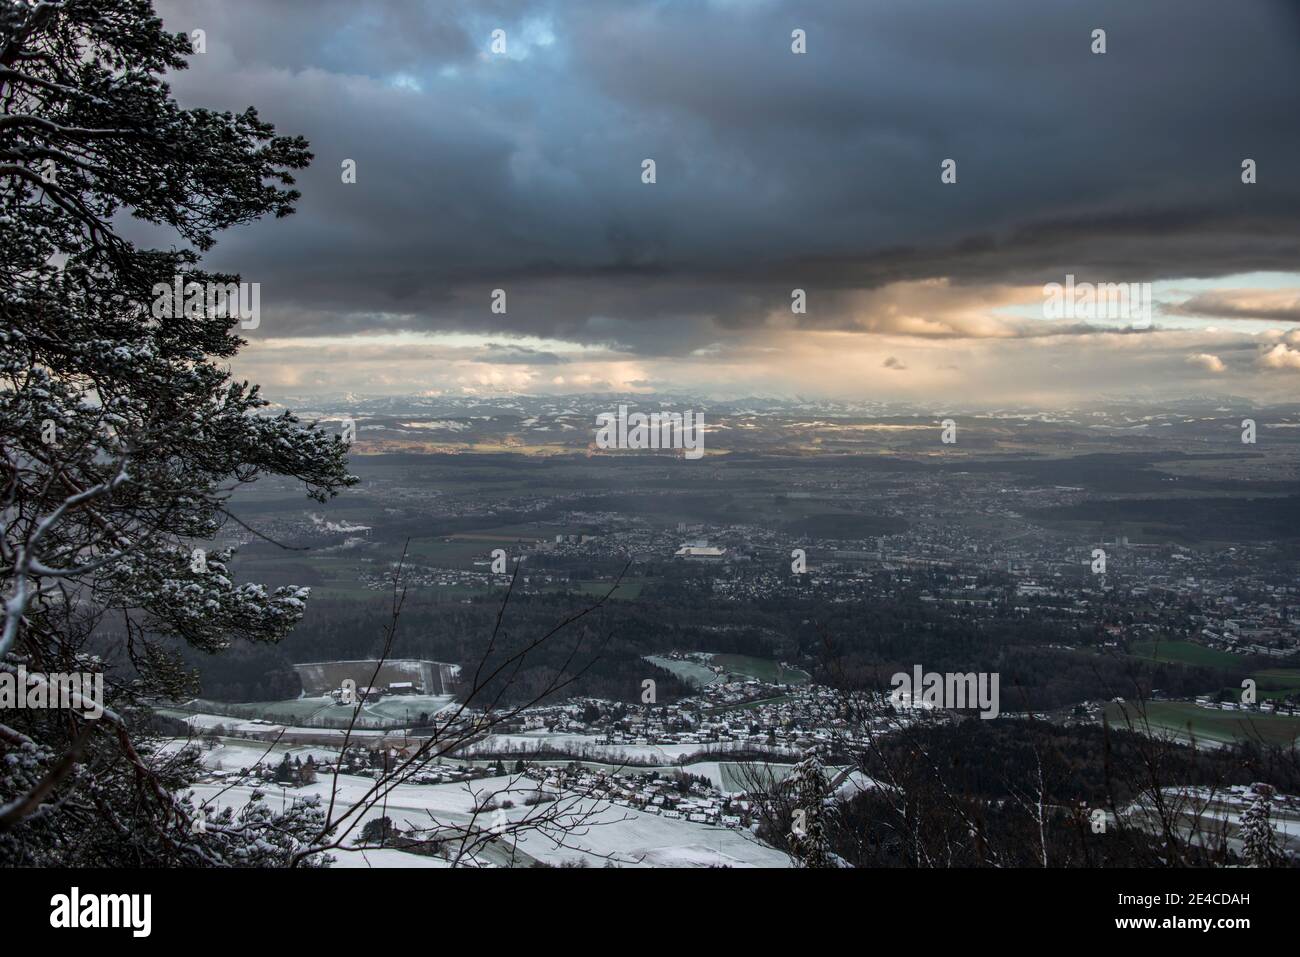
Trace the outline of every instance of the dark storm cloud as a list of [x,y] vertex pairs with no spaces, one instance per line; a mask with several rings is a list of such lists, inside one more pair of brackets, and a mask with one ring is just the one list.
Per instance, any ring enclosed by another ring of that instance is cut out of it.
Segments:
[[[169,0],[159,6],[170,29],[205,28],[209,50],[173,83],[185,103],[226,108],[254,104],[283,131],[307,135],[318,159],[299,179],[303,196],[297,216],[225,235],[209,261],[263,283],[264,332],[277,335],[407,328],[527,332],[661,353],[690,351],[788,308],[790,288],[803,287],[824,305],[798,321],[819,328],[865,328],[848,307],[854,293],[898,281],[946,277],[959,284],[1049,282],[1069,272],[1106,282],[1295,269],[1300,260],[1300,56],[1300,26],[1290,3],[1169,0],[1094,2],[711,3],[345,2],[334,0]],[[509,57],[488,56],[490,33],[506,29]],[[347,157],[359,164],[356,185],[341,184],[338,165]],[[958,184],[940,184],[940,161],[957,159]],[[1258,161],[1258,185],[1240,183],[1241,160]],[[790,30],[807,30],[807,54],[790,53]],[[506,315],[488,310],[495,287],[509,293]],[[1090,32],[1106,29],[1108,53],[1090,53]],[[658,183],[643,185],[640,164],[656,159]]]
[[559,365],[567,361],[551,352],[510,345],[503,345],[496,343],[489,343],[485,346],[483,360],[495,364]]

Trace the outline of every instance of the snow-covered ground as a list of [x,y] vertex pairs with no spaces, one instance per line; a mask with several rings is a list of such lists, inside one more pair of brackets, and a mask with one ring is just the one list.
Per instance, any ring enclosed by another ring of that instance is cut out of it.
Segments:
[[[319,735],[323,739],[334,731],[341,740],[354,710],[353,705],[341,705],[327,695],[272,702],[235,704],[228,707],[194,698],[183,708],[159,708],[160,712],[185,721],[197,730],[221,726],[239,733],[265,733],[269,730],[284,730],[291,736]],[[382,735],[396,723],[416,723],[455,706],[454,695],[395,695],[364,703],[356,717],[353,734]]]
[[440,858],[406,852],[394,849],[383,848],[366,850],[332,852],[336,860],[331,867],[338,868],[448,868],[452,866],[450,862]]
[[[561,793],[559,808],[571,821],[583,815],[583,825],[564,837],[534,830],[509,834],[526,857],[553,865],[581,862],[598,867],[610,861],[618,866],[697,866],[788,867],[787,856],[754,840],[747,832],[663,817],[602,801]],[[383,801],[361,815],[360,822],[386,815],[400,828],[427,828],[437,824],[470,825],[475,804],[491,794],[496,802],[513,801],[514,807],[480,815],[474,825],[485,830],[503,818],[507,828],[519,822],[535,820],[550,804],[525,806],[524,799],[537,791],[536,783],[520,775],[507,775],[464,783],[441,785],[396,785]],[[360,852],[344,850],[333,852],[344,866],[438,866],[419,856],[398,851]],[[204,784],[193,787],[196,802],[210,801],[216,806],[238,808],[248,801],[254,788],[247,785]],[[266,789],[264,801],[274,809],[313,793],[328,801],[333,776],[324,774],[315,784],[294,790]],[[338,778],[338,807],[360,801],[376,782],[367,778],[340,774]]]
[[644,660],[673,674],[680,679],[700,687],[704,687],[724,681],[724,676],[716,673],[704,665],[696,661],[683,659],[672,659],[655,655],[644,656]]
[[337,759],[338,749],[315,746],[297,746],[280,743],[269,748],[268,744],[225,737],[217,748],[207,748],[200,742],[186,742],[179,739],[171,739],[158,749],[158,755],[172,754],[184,746],[199,747],[201,764],[206,768],[219,771],[236,772],[252,768],[256,764],[273,767],[279,765],[285,753],[304,762],[310,756],[314,762],[332,762]]
[[[175,713],[197,732],[220,726],[234,733],[245,734],[276,734],[283,731],[288,735],[297,734],[314,736],[324,740],[344,740],[346,729],[298,727],[261,721],[246,720],[225,715],[203,713],[183,715],[179,713]],[[351,738],[370,736],[382,737],[395,732],[360,728],[354,728],[351,732]],[[158,709],[164,713],[174,713],[165,709]]]
[[[205,768],[217,771],[236,772],[249,769],[259,762],[264,766],[276,767],[286,753],[305,762],[309,754],[316,763],[336,761],[338,749],[320,746],[279,743],[273,745],[224,737],[216,748],[207,748],[196,742],[187,742],[192,746],[200,746],[200,761]],[[736,794],[748,789],[755,772],[747,772],[744,764],[737,762],[703,761],[681,765],[670,762],[658,767],[636,767],[630,771],[658,771],[664,774],[680,771],[706,778],[724,794]],[[175,738],[158,750],[162,754],[171,753],[186,745],[184,741]],[[769,765],[776,780],[781,779],[792,765]],[[612,769],[619,767],[617,763],[604,763],[592,761],[591,766]],[[447,762],[453,765],[464,764],[459,755]],[[482,766],[489,762],[479,761],[477,765]]]

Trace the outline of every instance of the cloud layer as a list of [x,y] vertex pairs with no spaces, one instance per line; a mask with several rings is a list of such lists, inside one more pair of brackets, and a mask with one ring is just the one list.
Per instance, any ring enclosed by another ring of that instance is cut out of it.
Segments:
[[[528,336],[608,351],[605,362],[688,363],[847,333],[868,341],[899,337],[935,357],[921,364],[894,347],[889,389],[933,364],[959,340],[1069,339],[1082,352],[1095,331],[1044,325],[1026,312],[1042,285],[1070,273],[1099,282],[1138,282],[1294,271],[1300,261],[1300,143],[1300,17],[1290,2],[1232,5],[1213,0],[1112,0],[1084,5],[1017,2],[741,3],[668,4],[623,0],[541,3],[518,0],[390,3],[331,0],[165,0],[158,5],[169,29],[205,29],[208,50],[172,82],[183,103],[225,108],[254,104],[283,131],[307,135],[318,159],[300,179],[303,198],[295,218],[242,228],[226,236],[209,261],[263,283],[264,336],[281,340],[405,333],[470,333],[503,341],[473,358],[509,380],[552,378],[574,358],[509,344],[508,336]],[[1168,316],[1300,321],[1300,297],[1228,288],[1197,294],[1164,310]],[[1194,372],[1221,372],[1186,355],[1223,355],[1210,347],[1185,349],[1167,374],[1172,389]],[[1254,372],[1291,367],[1273,345]],[[790,52],[792,29],[807,31],[807,54]],[[940,182],[940,162],[956,159],[957,183]],[[790,312],[793,288],[807,291],[807,312]],[[1091,53],[1093,29],[1106,29],[1107,53]],[[1243,159],[1257,161],[1257,183],[1241,183]],[[340,182],[343,160],[357,161],[357,183]],[[492,290],[506,290],[507,312],[491,312]],[[506,54],[492,53],[492,30],[505,30]],[[642,183],[643,159],[656,161],[656,183]]]

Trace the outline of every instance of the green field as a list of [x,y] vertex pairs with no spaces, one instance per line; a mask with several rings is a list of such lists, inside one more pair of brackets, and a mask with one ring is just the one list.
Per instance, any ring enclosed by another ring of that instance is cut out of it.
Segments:
[[273,560],[262,557],[244,559],[239,557],[233,566],[240,580],[264,584],[271,588],[288,585],[311,587],[313,596],[322,597],[363,599],[377,594],[374,590],[366,588],[358,579],[358,569],[363,551],[351,551],[328,554],[299,553],[285,559]]
[[317,716],[326,717],[336,710],[342,713],[344,709],[337,709],[329,697],[313,697],[278,701],[231,703],[196,699],[189,703],[189,707],[196,711],[211,714],[221,714],[244,720],[263,719],[278,723],[291,723],[302,722]]
[[1191,702],[1145,702],[1144,712],[1137,711],[1141,705],[1134,702],[1123,703],[1110,702],[1105,709],[1112,728],[1125,729],[1132,723],[1133,730],[1144,731],[1143,712],[1151,729],[1174,732],[1181,737],[1192,735],[1199,739],[1222,743],[1248,740],[1266,744],[1286,746],[1294,745],[1300,735],[1300,717],[1222,711],[1203,708]]
[[[762,762],[745,763],[729,762],[719,762],[719,774],[722,790],[732,793],[773,786],[785,779],[793,771],[793,765]],[[828,768],[828,773],[834,774],[836,769]]]
[[1291,695],[1300,694],[1300,669],[1277,668],[1279,669],[1267,669],[1254,672],[1249,676],[1257,682],[1257,691],[1259,699],[1280,699]]
[[364,715],[386,721],[416,722],[422,714],[435,714],[455,700],[453,695],[399,695],[384,698],[380,701],[366,704],[361,711]]
[[803,670],[783,668],[777,661],[750,656],[731,654],[714,654],[710,661],[730,673],[752,678],[769,683],[800,685],[806,684],[811,677]]
[[1133,656],[1151,661],[1208,666],[1236,672],[1245,672],[1244,664],[1245,659],[1241,656],[1188,641],[1144,641],[1132,643],[1130,652]]
[[1274,668],[1251,671],[1247,666],[1248,658],[1187,641],[1172,641],[1150,642],[1135,642],[1131,647],[1131,656],[1149,661],[1215,667],[1229,672],[1236,676],[1234,684],[1242,678],[1249,677],[1256,681],[1258,698],[1262,700],[1281,699],[1300,692],[1300,668]]

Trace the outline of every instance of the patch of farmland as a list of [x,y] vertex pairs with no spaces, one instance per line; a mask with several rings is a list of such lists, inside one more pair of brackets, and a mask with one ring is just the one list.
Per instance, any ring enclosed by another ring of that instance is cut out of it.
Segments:
[[716,674],[707,667],[694,661],[678,659],[671,659],[655,655],[642,658],[646,661],[673,674],[680,679],[698,687],[703,687],[723,681],[723,676]]

